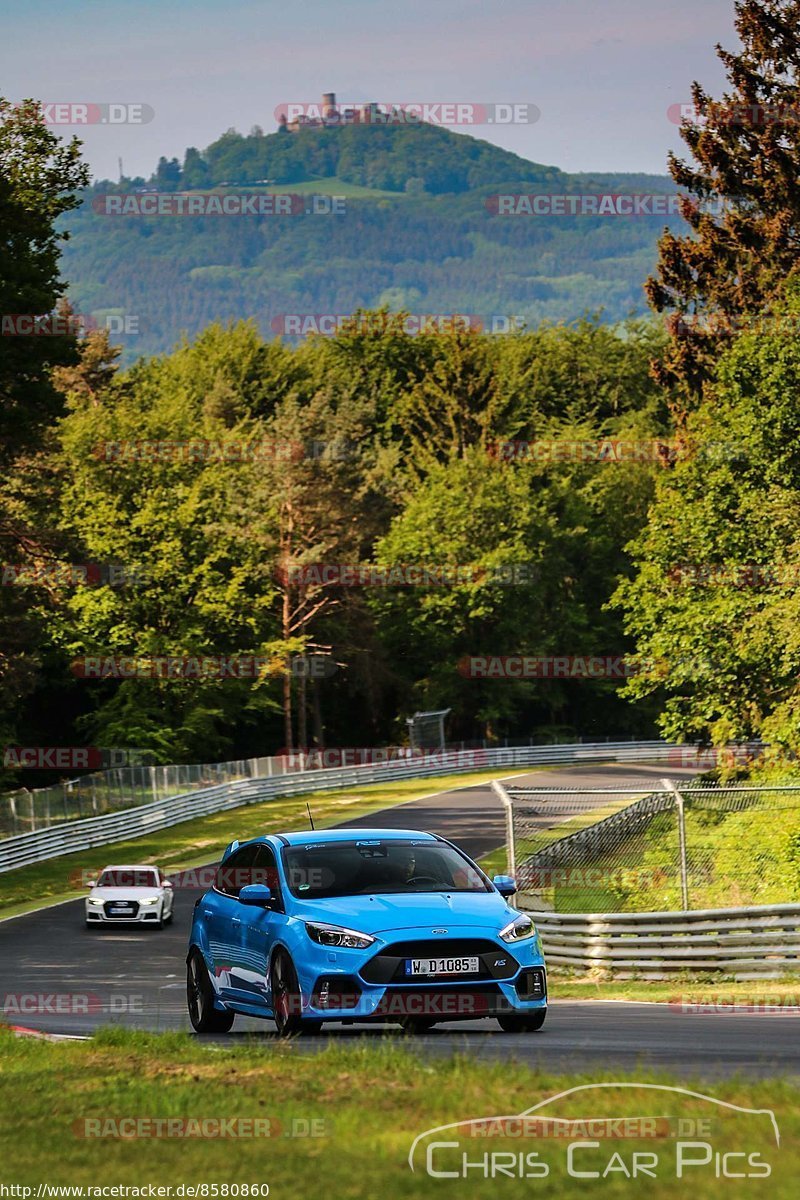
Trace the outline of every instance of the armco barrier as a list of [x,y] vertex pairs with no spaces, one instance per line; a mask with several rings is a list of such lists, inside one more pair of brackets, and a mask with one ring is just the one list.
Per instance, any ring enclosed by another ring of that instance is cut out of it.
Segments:
[[682,971],[718,972],[733,976],[776,975],[800,971],[800,903],[736,909],[716,909],[676,912],[577,914],[536,911],[526,908],[537,924],[548,964],[585,971],[600,968],[618,975],[663,976]]
[[368,766],[321,769],[278,776],[241,780],[162,799],[121,812],[66,822],[57,826],[0,840],[0,873],[44,860],[125,839],[133,838],[208,814],[268,800],[320,790],[339,789],[407,778],[419,778],[497,768],[505,770],[543,765],[566,765],[587,762],[630,762],[665,759],[677,747],[658,741],[516,747],[446,752],[423,760],[396,760]]

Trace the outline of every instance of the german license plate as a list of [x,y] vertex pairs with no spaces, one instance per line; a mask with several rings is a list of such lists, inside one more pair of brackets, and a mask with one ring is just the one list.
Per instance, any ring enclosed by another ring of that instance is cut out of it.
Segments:
[[478,973],[480,968],[479,957],[446,957],[411,959],[406,960],[406,976],[443,975],[458,975]]

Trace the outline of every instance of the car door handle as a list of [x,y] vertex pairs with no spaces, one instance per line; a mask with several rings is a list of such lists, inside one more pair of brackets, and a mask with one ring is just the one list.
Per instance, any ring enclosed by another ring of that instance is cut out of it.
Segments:
[[234,916],[231,920],[232,925],[235,929],[241,927],[241,920]]
[[203,909],[203,913],[204,917],[208,918],[212,918],[213,914],[212,910],[205,908],[207,909]]

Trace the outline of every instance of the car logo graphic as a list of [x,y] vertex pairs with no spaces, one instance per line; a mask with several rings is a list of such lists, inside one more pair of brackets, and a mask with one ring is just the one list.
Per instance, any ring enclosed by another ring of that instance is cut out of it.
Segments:
[[502,967],[507,965],[507,959],[496,959],[494,963],[494,967]]
[[432,934],[448,934],[448,929],[436,928],[438,929],[432,929]]

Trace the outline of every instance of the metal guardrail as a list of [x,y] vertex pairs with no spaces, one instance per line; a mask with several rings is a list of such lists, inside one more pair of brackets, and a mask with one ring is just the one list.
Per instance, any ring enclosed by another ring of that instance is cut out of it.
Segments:
[[18,790],[0,795],[0,839],[41,830],[70,821],[122,811],[159,800],[218,785],[290,772],[304,767],[304,762],[292,761],[300,757],[285,755],[212,763],[119,766],[64,780],[48,787]]
[[407,778],[423,778],[486,769],[578,764],[582,762],[630,762],[665,759],[676,747],[660,741],[514,747],[444,752],[422,759],[394,760],[368,766],[318,769],[277,776],[237,781],[157,800],[131,809],[90,818],[68,821],[56,826],[0,840],[0,872],[125,839],[134,838],[201,816],[241,806],[314,791],[339,789]]
[[544,912],[528,908],[538,927],[548,964],[584,970],[601,968],[619,975],[662,976],[681,971],[713,971],[745,978],[751,975],[773,976],[800,971],[800,903],[743,908],[715,909],[676,912],[577,914]]

